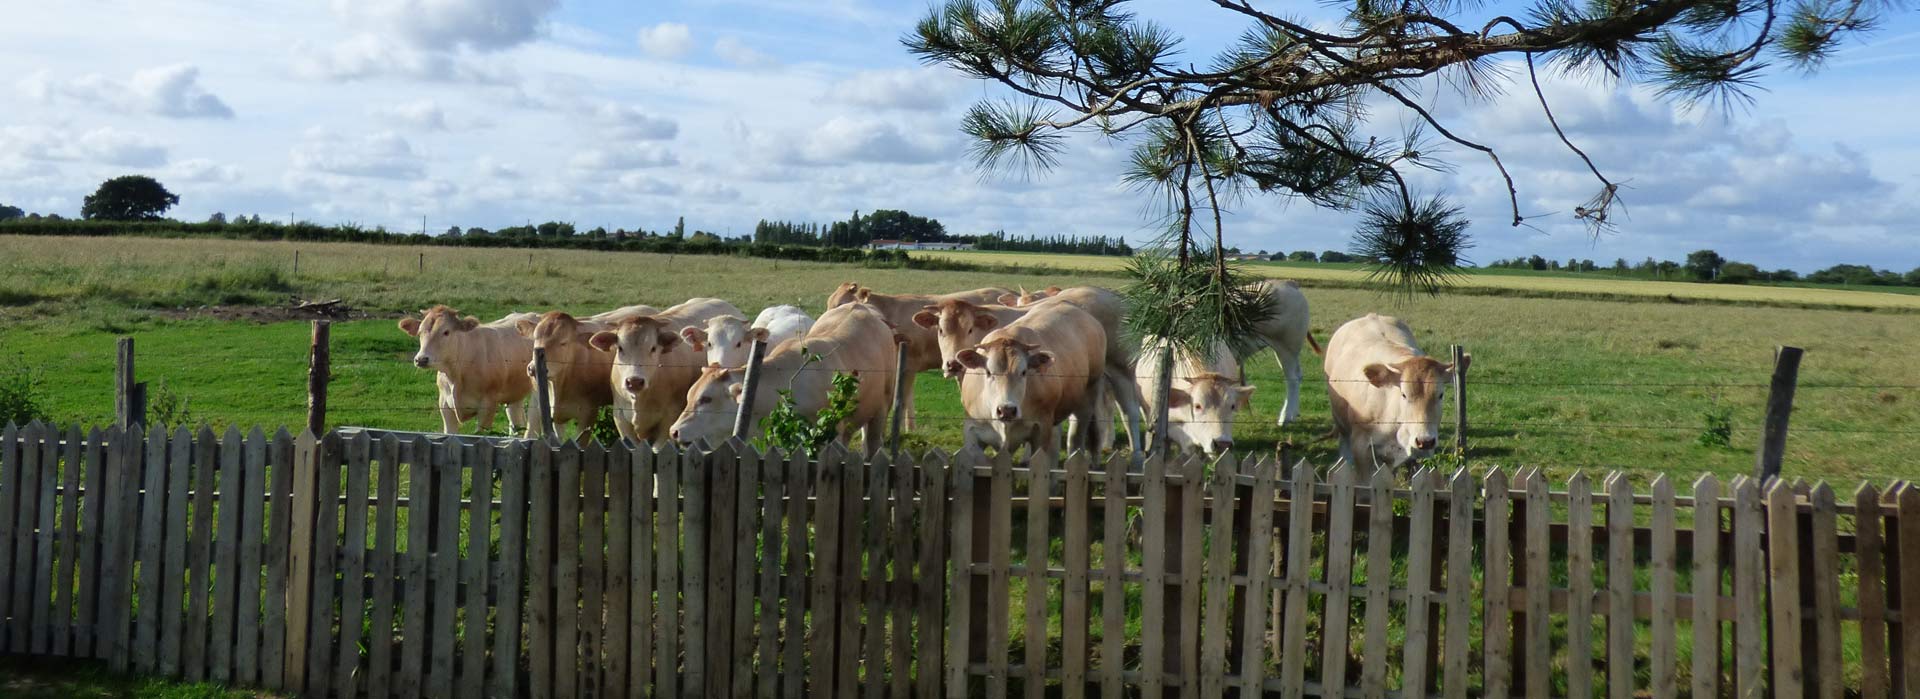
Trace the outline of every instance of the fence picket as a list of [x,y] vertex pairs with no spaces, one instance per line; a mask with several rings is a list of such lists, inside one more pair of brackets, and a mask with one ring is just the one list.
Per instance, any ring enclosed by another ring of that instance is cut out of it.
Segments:
[[263,608],[261,666],[262,684],[271,689],[280,689],[288,686],[285,675],[286,644],[291,634],[287,621],[287,605],[273,602],[289,600],[289,570],[293,501],[292,490],[295,446],[294,439],[285,428],[279,428],[275,433],[266,455],[271,464],[271,506],[269,510],[269,539],[265,553],[268,580],[263,595],[267,602]]
[[231,683],[233,674],[234,613],[238,597],[236,578],[240,577],[237,540],[244,510],[240,484],[244,439],[238,428],[230,426],[218,445],[218,495],[221,501],[214,536],[214,589],[210,602],[212,609],[212,626],[209,636],[209,677],[215,682],[224,684]]
[[1509,526],[1510,519],[1510,495],[1508,479],[1504,471],[1496,467],[1487,474],[1484,480],[1485,495],[1483,545],[1484,561],[1483,606],[1485,619],[1483,627],[1484,671],[1485,696],[1498,699],[1509,696],[1513,671],[1510,663],[1511,623],[1509,597],[1511,564]]
[[1365,603],[1362,628],[1361,682],[1362,696],[1371,699],[1384,699],[1387,689],[1387,667],[1389,595],[1392,575],[1393,488],[1394,478],[1385,467],[1376,467],[1367,487],[1369,521],[1367,543]]
[[239,459],[237,495],[239,499],[235,602],[236,606],[233,681],[245,685],[265,684],[259,676],[261,637],[260,621],[262,605],[283,604],[283,600],[267,599],[263,602],[261,587],[262,571],[262,534],[266,528],[264,515],[268,491],[266,463],[267,437],[257,426],[235,446]]
[[[494,463],[505,452],[493,449],[482,450],[469,444],[467,463],[470,485],[466,525],[466,557],[462,564],[462,585],[465,589],[466,605],[462,627],[464,644],[460,654],[458,697],[480,697],[485,695],[489,599],[488,570],[492,538]],[[499,597],[517,596],[519,592],[502,590]]]
[[975,515],[975,468],[983,458],[982,453],[976,449],[969,448],[957,454],[952,472],[952,498],[948,518],[952,531],[953,579],[948,627],[948,642],[946,696],[950,699],[963,699],[971,696],[969,677],[973,643],[973,595],[980,581],[971,568],[977,560],[973,535],[977,521]]
[[394,657],[394,625],[395,603],[394,594],[399,578],[395,565],[396,551],[396,522],[401,444],[397,436],[389,434],[380,439],[378,454],[379,474],[375,485],[374,544],[367,561],[367,569],[373,585],[372,607],[368,645],[368,668],[364,685],[376,697],[390,696]]
[[1147,456],[1143,492],[1143,520],[1145,527],[1142,537],[1141,610],[1141,696],[1156,697],[1160,695],[1165,682],[1165,636],[1160,632],[1168,623],[1165,599],[1166,587],[1164,583],[1169,532],[1163,524],[1167,520],[1168,498],[1166,457],[1164,453]]
[[1102,476],[1102,569],[1100,662],[1098,673],[1102,699],[1119,699],[1123,693],[1124,650],[1126,642],[1124,628],[1125,602],[1125,565],[1127,561],[1126,532],[1126,466],[1116,456],[1105,464]]
[[754,694],[754,646],[756,572],[760,566],[774,566],[778,558],[777,539],[766,539],[764,550],[760,546],[759,518],[767,509],[762,498],[762,476],[765,463],[779,463],[778,452],[760,456],[749,448],[744,451],[750,456],[742,458],[736,478],[736,530],[734,546],[734,581],[732,619],[732,696],[743,699]]
[[160,570],[160,620],[158,673],[165,676],[178,676],[181,672],[181,654],[184,614],[181,603],[187,593],[182,588],[185,582],[187,557],[189,477],[194,466],[192,433],[184,427],[175,430],[170,446],[171,452],[165,487],[167,503],[162,510],[166,518],[166,535]]
[[[18,531],[16,521],[18,496],[23,488],[24,456],[19,446],[23,430],[10,421],[0,433],[0,573],[7,573],[9,580],[16,579],[12,566]],[[12,609],[13,595],[11,589],[0,589],[0,650],[9,649],[15,632]]]
[[850,470],[846,465],[846,451],[830,447],[820,453],[814,488],[813,528],[816,542],[811,590],[810,669],[809,686],[800,693],[807,696],[832,696],[834,688],[837,616],[840,581],[838,559],[841,554],[841,518],[843,483]]
[[61,470],[60,431],[56,426],[45,425],[41,435],[41,462],[36,487],[38,504],[37,509],[34,564],[23,587],[31,589],[31,647],[34,654],[45,655],[50,652],[51,630],[55,623],[55,609],[52,605],[53,564],[56,547],[56,527],[58,501],[56,497]]
[[1899,578],[1901,584],[1900,607],[1902,615],[1901,632],[1904,653],[1900,654],[1907,698],[1920,697],[1920,490],[1909,485],[1898,496],[1899,558],[1902,567]]
[[1873,485],[1863,483],[1856,491],[1854,496],[1856,569],[1858,584],[1856,597],[1860,621],[1861,699],[1884,699],[1889,696],[1888,660],[1887,651],[1888,627],[1885,614],[1886,597],[1881,527],[1884,519],[1880,514],[1880,493]]
[[580,666],[578,688],[581,693],[599,696],[608,674],[610,655],[603,659],[604,613],[606,474],[607,448],[595,440],[582,449],[581,468],[580,522],[576,529],[579,537],[579,568],[580,612],[577,616]]
[[1063,545],[1065,577],[1062,600],[1062,694],[1065,699],[1081,699],[1085,696],[1089,625],[1088,611],[1090,548],[1088,513],[1090,458],[1086,452],[1076,452],[1067,460],[1064,485],[1065,507]]
[[742,463],[754,457],[739,440],[729,439],[704,457],[708,464],[695,477],[705,480],[699,499],[705,509],[698,518],[690,516],[691,525],[701,534],[700,546],[689,543],[688,557],[698,561],[697,568],[704,573],[698,588],[703,594],[704,604],[697,610],[689,604],[689,623],[703,635],[697,644],[690,638],[689,651],[698,650],[703,661],[703,684],[698,686],[703,696],[724,698],[731,695],[732,664],[731,641],[732,627],[731,618],[732,606],[725,601],[731,592],[733,574],[734,514],[736,499],[733,486]]
[[1178,541],[1178,558],[1169,551],[1170,576],[1178,576],[1178,606],[1175,612],[1179,617],[1177,642],[1169,643],[1168,666],[1177,667],[1180,696],[1184,699],[1198,698],[1200,667],[1198,653],[1200,646],[1200,601],[1202,581],[1202,539],[1204,476],[1206,463],[1196,455],[1185,459],[1181,468],[1182,479],[1178,494],[1178,512],[1169,514],[1169,541]]
[[554,502],[556,506],[551,582],[553,592],[551,638],[553,653],[552,683],[554,696],[562,698],[579,696],[579,676],[583,667],[579,645],[579,623],[581,466],[584,459],[591,458],[574,442],[566,442],[560,445],[555,461]]
[[1673,484],[1666,474],[1661,474],[1653,480],[1651,548],[1650,554],[1652,609],[1650,629],[1652,638],[1649,654],[1651,675],[1650,686],[1653,699],[1673,699],[1677,693],[1676,663],[1677,659],[1676,628],[1678,621],[1676,614],[1676,528]]
[[[105,569],[111,566],[103,555],[105,544],[102,528],[104,511],[110,507],[111,494],[105,486],[103,477],[109,452],[104,449],[105,433],[95,426],[87,435],[83,458],[85,466],[84,500],[78,537],[81,549],[78,561],[79,570],[74,637],[75,656],[105,660],[108,656],[103,638],[99,633],[101,624],[99,613],[99,586],[107,577]],[[81,498],[78,492],[74,491],[77,503]]]
[[1273,519],[1278,470],[1285,466],[1262,456],[1251,470],[1254,480],[1248,501],[1249,512],[1246,551],[1248,584],[1243,596],[1246,601],[1241,625],[1240,652],[1240,697],[1257,697],[1263,694],[1267,669],[1266,641],[1268,630],[1265,626],[1268,615],[1269,594],[1274,578],[1272,553],[1275,545]]
[[1811,549],[1813,566],[1808,578],[1812,583],[1816,648],[1813,653],[1818,696],[1824,699],[1837,699],[1843,695],[1843,684],[1840,641],[1838,541],[1836,519],[1836,505],[1834,491],[1826,482],[1820,481],[1810,494],[1812,541],[1802,542],[1802,546]]
[[190,541],[187,549],[188,607],[185,619],[185,637],[181,660],[185,677],[195,681],[206,679],[208,670],[209,594],[212,585],[211,548],[215,516],[214,501],[219,454],[217,439],[210,428],[203,426],[195,437],[195,449]]
[[522,442],[509,443],[498,463],[501,497],[499,560],[502,566],[493,587],[500,592],[495,617],[492,690],[489,696],[495,699],[507,699],[520,696],[518,685],[524,623],[522,612],[522,571],[526,561],[525,550],[528,496],[527,491],[527,454]]
[[657,572],[655,592],[659,601],[655,635],[658,643],[655,656],[657,696],[675,697],[679,695],[681,642],[680,629],[680,597],[681,591],[680,538],[681,460],[694,458],[691,453],[684,454],[668,444],[666,448],[656,454],[653,462],[659,486],[655,499],[658,510],[654,538]]
[[782,652],[782,696],[794,699],[804,696],[807,676],[806,655],[808,637],[805,625],[810,590],[809,551],[809,501],[812,485],[819,469],[810,470],[812,462],[804,451],[796,450],[789,455],[786,467],[787,489],[787,530],[786,575],[782,583],[782,595],[786,601]]
[[[355,684],[360,678],[361,632],[364,615],[366,580],[366,527],[371,457],[371,437],[363,432],[354,436],[346,445],[346,486],[340,563],[342,567],[338,653],[334,685],[343,696],[355,696],[360,688]],[[379,628],[373,627],[374,636],[365,640],[370,645],[380,643]]]
[[1792,487],[1781,480],[1775,480],[1766,497],[1768,524],[1767,552],[1772,628],[1771,688],[1779,696],[1795,697],[1803,695],[1804,660],[1801,640],[1802,618],[1800,594],[1798,500]]
[[[145,453],[142,461],[144,470],[135,470],[143,485],[139,511],[140,523],[137,533],[138,572],[135,593],[138,599],[131,654],[131,665],[136,671],[147,673],[157,670],[157,648],[162,590],[161,562],[165,536],[169,432],[163,428],[156,428],[146,434]],[[284,552],[286,540],[282,524],[279,550]],[[284,590],[284,559],[282,555],[279,573]],[[268,605],[268,614],[274,614],[275,605]],[[272,678],[277,687],[277,671]]]
[[1566,677],[1569,697],[1589,698],[1593,696],[1593,671],[1592,626],[1594,593],[1593,572],[1593,513],[1591,484],[1585,472],[1576,472],[1567,482],[1568,512],[1567,563],[1568,589]]
[[1528,697],[1548,697],[1551,685],[1551,663],[1552,659],[1551,618],[1549,614],[1550,588],[1550,546],[1549,529],[1552,510],[1548,501],[1546,476],[1536,468],[1528,473],[1525,482],[1525,513],[1524,551],[1525,620],[1525,692]]
[[683,539],[681,589],[684,626],[682,630],[684,665],[681,671],[682,681],[689,694],[699,694],[706,686],[706,676],[709,670],[707,651],[708,600],[706,596],[708,573],[705,554],[709,529],[706,525],[710,517],[710,465],[703,456],[695,452],[682,453],[677,477],[682,481]]
[[1764,620],[1764,560],[1760,537],[1764,527],[1757,482],[1742,476],[1733,483],[1735,502],[1732,526],[1735,538],[1733,551],[1734,567],[1733,584],[1737,622],[1734,632],[1735,667],[1735,695],[1745,697],[1760,696],[1764,675],[1763,641],[1767,630]]
[[951,552],[946,547],[950,523],[947,496],[949,479],[946,456],[936,451],[926,455],[921,482],[923,503],[918,509],[921,530],[919,572],[915,590],[917,596],[919,652],[917,658],[916,695],[921,699],[937,699],[940,695],[944,664],[942,629],[944,622],[945,602],[949,588],[957,591],[959,576],[948,577],[947,564]]
[[[886,625],[884,599],[889,519],[887,494],[891,488],[892,457],[884,452],[878,452],[869,461],[864,488],[866,496],[859,511],[864,513],[865,526],[856,549],[864,552],[864,578],[861,584],[849,589],[857,591],[863,602],[862,623],[855,625],[857,637],[861,643],[860,664],[864,671],[863,680],[864,696],[877,699],[884,686],[886,651]],[[855,558],[856,570],[860,570],[861,559]]]
[[[99,589],[100,628],[95,635],[100,655],[108,660],[111,671],[125,674],[130,668],[132,606],[134,602],[132,579],[140,475],[139,456],[144,445],[144,434],[138,426],[113,426],[106,435],[113,447],[104,453],[106,469],[101,483],[104,507],[101,533],[103,571]],[[0,490],[0,551],[4,551],[6,521],[4,504],[7,493]],[[0,455],[4,455],[8,446],[0,445]],[[0,593],[0,607],[4,606],[4,593]],[[256,681],[251,673],[246,680]]]
[[[845,469],[841,484],[841,506],[835,514],[840,520],[836,557],[827,560],[836,561],[836,574],[840,582],[836,594],[840,597],[834,614],[829,614],[828,619],[837,620],[838,626],[834,651],[828,664],[834,666],[832,691],[819,694],[849,699],[854,696],[859,685],[857,673],[861,654],[859,613],[861,597],[864,591],[861,568],[864,503],[866,493],[867,470],[863,462],[853,455],[846,455],[841,462]],[[826,632],[833,633],[833,623],[828,623]]]
[[[431,529],[433,468],[437,452],[445,448],[422,437],[411,442],[407,487],[406,528],[407,549],[402,559],[404,590],[398,688],[403,699],[417,699],[424,696],[424,670],[429,657],[428,614],[430,583],[428,578]],[[551,684],[540,680],[551,677],[550,651],[544,656],[537,645],[533,654],[534,697],[542,697],[541,688]],[[545,566],[535,562],[531,575],[538,581],[546,580]],[[538,599],[551,587],[536,583],[531,589]],[[552,503],[550,483],[544,501],[536,491],[534,503]],[[550,532],[552,524],[548,522],[546,531]]]
[[635,699],[645,697],[656,686],[653,674],[655,629],[654,562],[655,531],[654,508],[660,492],[655,479],[656,454],[649,444],[641,443],[634,448],[631,455],[632,476],[630,480],[632,531],[631,537],[632,557],[630,622],[631,630],[628,674],[629,680],[629,696]]
[[914,576],[916,533],[912,520],[915,509],[915,480],[920,469],[911,456],[902,455],[897,457],[892,475],[893,488],[891,534],[892,551],[890,555],[892,578],[888,600],[891,616],[889,627],[891,631],[887,697],[911,697],[912,685],[913,622],[920,608],[916,605]]
[[76,610],[74,602],[78,554],[86,545],[80,538],[78,515],[81,503],[79,474],[90,466],[83,464],[82,455],[85,444],[79,426],[69,425],[61,475],[62,493],[57,497],[60,501],[57,535],[59,540],[52,581],[55,602],[48,626],[51,634],[48,654],[65,657],[88,656],[91,652],[75,653],[73,647],[73,630]]
[[[1199,651],[1200,671],[1198,694],[1209,697],[1224,696],[1229,664],[1227,640],[1233,625],[1229,620],[1232,586],[1230,579],[1233,568],[1232,554],[1235,537],[1234,499],[1236,489],[1233,476],[1239,471],[1235,458],[1229,453],[1221,457],[1213,466],[1213,476],[1208,484],[1207,494],[1211,501],[1206,559],[1202,639]],[[1189,488],[1198,492],[1200,483],[1190,483]],[[1193,679],[1189,678],[1185,686],[1194,685]]]
[[1608,496],[1607,593],[1608,597],[1607,644],[1608,696],[1614,699],[1629,699],[1633,696],[1634,662],[1634,635],[1633,602],[1634,593],[1633,518],[1633,488],[1624,473],[1613,473],[1607,485]]
[[339,503],[342,447],[338,433],[330,432],[318,441],[313,453],[315,486],[312,491],[319,502],[311,526],[313,547],[310,566],[312,591],[310,597],[309,638],[305,656],[308,667],[306,671],[307,693],[316,696],[325,696],[331,692],[332,676],[327,670],[333,657],[332,632],[335,616],[337,557],[341,503]]
[[1048,644],[1048,583],[1046,575],[1049,564],[1050,535],[1048,529],[1050,514],[1049,503],[1052,462],[1043,453],[1031,459],[1028,471],[1026,527],[1024,607],[1026,614],[1022,637],[1025,651],[1023,685],[1027,699],[1044,699],[1047,685],[1046,663]]
[[[787,458],[778,447],[770,447],[761,462],[759,480],[762,486],[763,515],[761,525],[761,556],[758,581],[759,623],[757,680],[754,695],[762,699],[774,699],[779,689],[781,603],[782,529],[786,514],[788,494]],[[792,605],[792,598],[788,596],[783,599]]]
[[989,551],[989,571],[986,591],[987,613],[985,632],[988,674],[985,680],[986,695],[991,699],[1003,699],[1008,696],[1009,676],[1009,610],[1011,594],[1010,576],[1011,530],[1011,508],[1013,477],[1009,455],[1003,451],[993,458],[988,500],[989,514],[987,543]]
[[1306,618],[1309,590],[1309,571],[1312,518],[1315,496],[1313,467],[1303,460],[1294,466],[1288,489],[1289,503],[1288,541],[1284,552],[1286,573],[1284,611],[1279,627],[1283,630],[1282,648],[1281,693],[1283,697],[1302,697],[1305,692]]
[[1721,510],[1719,504],[1720,488],[1716,478],[1709,473],[1696,480],[1693,493],[1695,510],[1691,541],[1693,546],[1692,579],[1693,612],[1691,629],[1693,662],[1691,683],[1692,697],[1717,697],[1721,681],[1721,645],[1723,629],[1719,614],[1722,574],[1720,559]]
[[[1421,468],[1410,481],[1411,505],[1409,510],[1407,579],[1408,585],[1405,618],[1405,638],[1402,651],[1401,693],[1406,696],[1427,697],[1432,687],[1431,674],[1435,661],[1432,622],[1436,613],[1432,603],[1434,575],[1433,556],[1438,542],[1434,503],[1437,486],[1436,475],[1430,468]],[[1384,657],[1369,662],[1386,662]]]
[[632,682],[630,661],[632,545],[631,511],[635,504],[632,497],[632,449],[622,440],[608,446],[606,495],[608,502],[605,524],[607,534],[606,547],[605,591],[606,607],[603,680],[597,696],[607,699],[625,699]]

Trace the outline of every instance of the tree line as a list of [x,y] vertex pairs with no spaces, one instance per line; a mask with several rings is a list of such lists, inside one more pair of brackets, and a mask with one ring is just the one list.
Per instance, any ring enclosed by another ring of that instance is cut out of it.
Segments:
[[826,224],[806,222],[760,220],[756,225],[751,240],[756,243],[834,247],[863,247],[877,240],[894,240],[912,243],[951,243],[972,245],[975,249],[986,250],[1129,256],[1134,251],[1121,237],[1091,236],[1010,236],[1005,231],[976,235],[958,235],[949,233],[940,221],[898,210],[882,209],[863,215],[857,210],[847,219]]
[[1807,283],[1829,285],[1874,286],[1920,286],[1920,267],[1903,273],[1887,269],[1877,269],[1869,265],[1839,264],[1805,274],[1789,269],[1764,270],[1751,263],[1730,260],[1712,250],[1698,250],[1689,254],[1684,261],[1656,260],[1652,256],[1631,264],[1619,257],[1609,265],[1601,265],[1590,259],[1569,259],[1563,262],[1534,255],[1494,261],[1486,266],[1493,268],[1584,273],[1601,273],[1626,278],[1743,284],[1752,283]]

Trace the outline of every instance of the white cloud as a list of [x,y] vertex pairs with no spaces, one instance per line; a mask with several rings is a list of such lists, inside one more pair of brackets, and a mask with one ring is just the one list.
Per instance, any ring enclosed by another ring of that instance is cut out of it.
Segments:
[[149,114],[180,119],[206,118],[215,119],[231,119],[235,114],[226,103],[199,84],[199,68],[189,64],[174,64],[136,71],[128,80],[117,80],[94,73],[61,82],[42,72],[31,75],[20,82],[23,91],[31,98],[44,102],[64,100],[123,113]]
[[576,154],[568,163],[577,170],[600,172],[629,170],[677,165],[679,160],[671,150],[656,144],[629,144],[605,146],[589,149]]
[[558,0],[333,0],[332,5],[336,13],[357,25],[398,36],[414,47],[432,50],[467,48],[482,51],[505,49],[535,39],[544,28],[547,16],[558,7]]
[[416,49],[394,40],[370,34],[359,34],[324,49],[299,41],[294,48],[294,73],[306,78],[331,82],[354,82],[388,77],[424,82],[491,85],[507,85],[518,81],[511,68],[473,55]]
[[448,129],[445,112],[434,100],[424,99],[393,105],[373,108],[369,111],[375,116],[410,128],[426,131],[444,131]]
[[768,68],[777,66],[778,62],[770,56],[755,49],[733,36],[724,36],[717,40],[713,46],[714,53],[724,60],[737,66],[752,68]]
[[936,111],[945,108],[958,91],[961,83],[954,79],[952,71],[929,68],[875,71],[860,71],[835,84],[826,97],[830,101],[854,106],[915,111]]
[[693,41],[689,27],[685,24],[668,22],[641,29],[638,33],[637,42],[642,51],[653,57],[665,59],[673,59],[684,55],[692,49]]
[[0,153],[31,161],[69,161],[131,167],[156,167],[166,163],[169,154],[166,146],[144,135],[108,127],[97,128],[81,132],[66,129],[29,126],[0,127]]
[[650,115],[633,106],[608,102],[591,108],[591,115],[598,124],[609,130],[610,135],[624,139],[647,140],[672,140],[678,133],[678,126],[675,121]]
[[483,156],[475,162],[476,171],[489,177],[505,180],[516,180],[521,178],[521,172],[516,165],[500,161],[491,156]]
[[196,158],[177,162],[168,167],[165,178],[170,181],[183,181],[191,183],[228,184],[239,182],[242,178],[242,172],[238,167],[228,164],[220,164],[206,158]]
[[836,117],[813,129],[801,142],[797,151],[788,150],[785,155],[789,162],[816,165],[835,165],[853,163],[919,164],[933,162],[944,157],[943,148],[924,139],[910,137],[893,123],[865,117]]
[[292,148],[290,156],[292,167],[298,171],[353,177],[389,179],[409,179],[421,177],[425,172],[424,160],[406,139],[392,132],[383,132],[353,137],[343,136],[324,129],[308,131],[304,142]]

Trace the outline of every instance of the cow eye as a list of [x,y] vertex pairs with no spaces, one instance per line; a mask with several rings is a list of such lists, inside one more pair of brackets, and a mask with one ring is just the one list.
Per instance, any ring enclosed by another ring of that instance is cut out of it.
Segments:
[[709,396],[702,396],[697,403],[700,405],[706,405],[712,403],[712,398]]

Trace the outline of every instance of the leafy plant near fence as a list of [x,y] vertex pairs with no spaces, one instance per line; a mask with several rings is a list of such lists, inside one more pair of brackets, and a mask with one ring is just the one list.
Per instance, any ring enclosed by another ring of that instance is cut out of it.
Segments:
[[28,365],[22,357],[17,355],[0,362],[0,425],[11,423],[24,425],[35,420],[48,421],[49,417],[44,407],[43,377],[41,372]]
[[[810,417],[798,410],[791,388],[779,389],[780,401],[777,407],[761,420],[763,435],[754,445],[763,450],[776,447],[788,452],[803,451],[811,457],[816,455],[839,435],[840,423],[853,414],[857,402],[858,378],[848,373],[834,373],[826,407]],[[803,367],[821,359],[818,355],[809,354]]]

